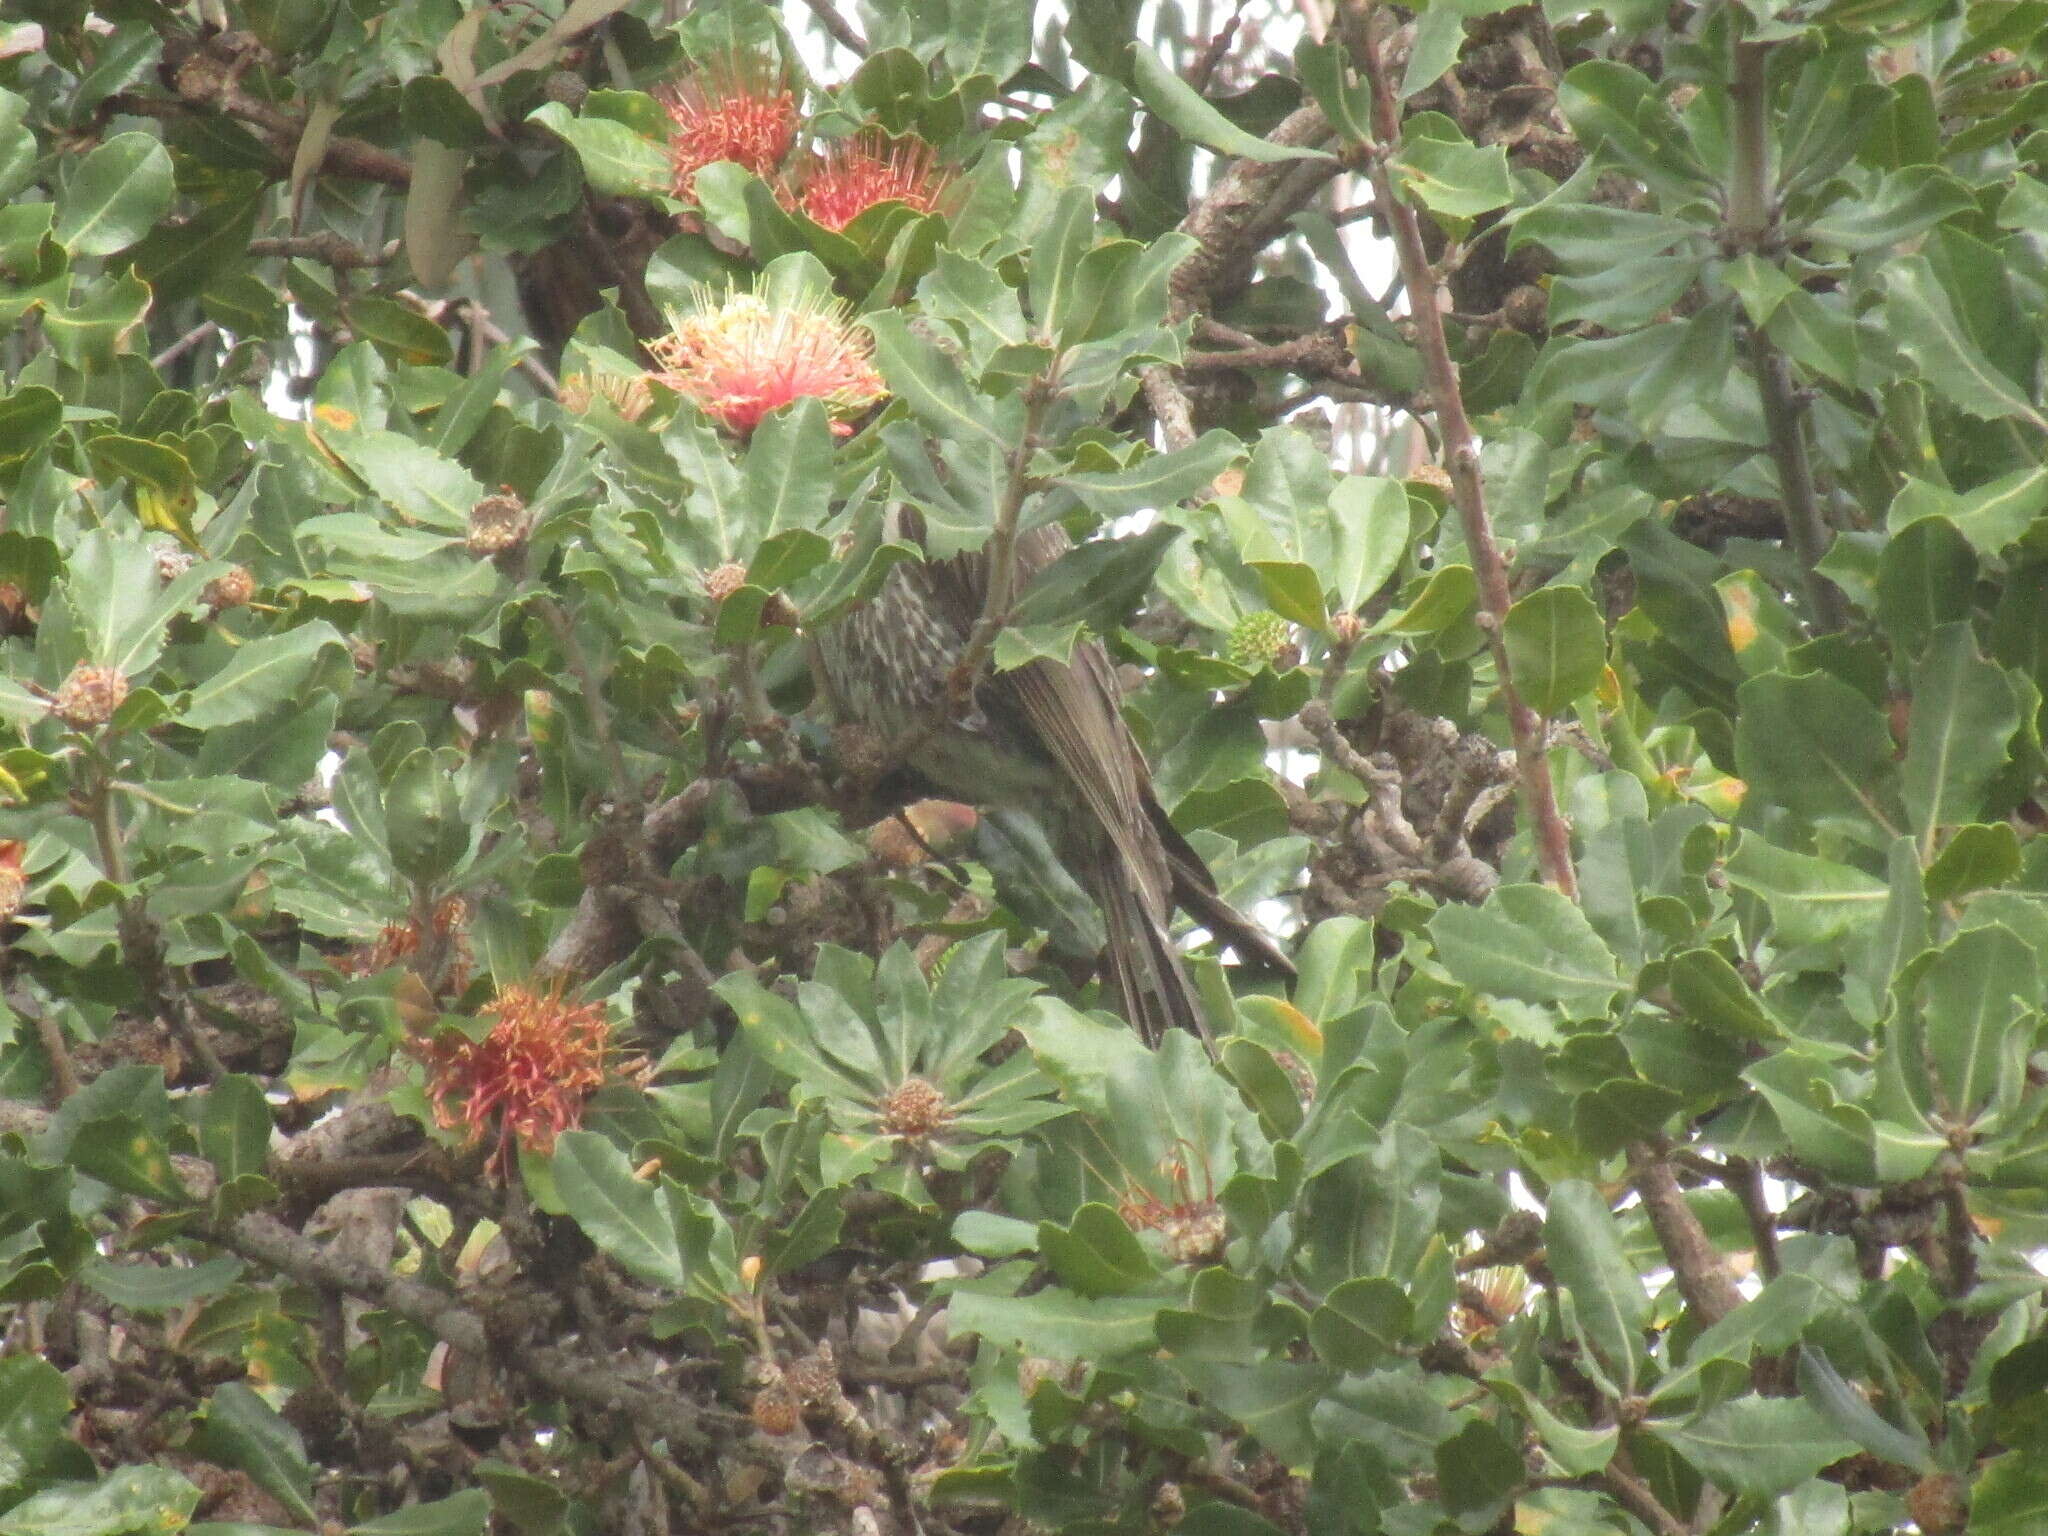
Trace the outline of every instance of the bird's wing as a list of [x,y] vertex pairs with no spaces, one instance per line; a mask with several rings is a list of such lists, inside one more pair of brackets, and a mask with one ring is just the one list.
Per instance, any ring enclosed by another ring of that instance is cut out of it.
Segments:
[[[1171,909],[1172,880],[1165,855],[1148,817],[1149,772],[1118,706],[1118,686],[1105,650],[1092,639],[1076,645],[1070,665],[1041,659],[1007,672],[993,672],[978,681],[976,692],[988,714],[1002,713],[1021,722],[1062,771],[1141,885],[1147,904],[1162,923]],[[964,639],[983,613],[989,570],[986,554],[974,552],[930,565],[935,599],[943,604]],[[1070,546],[1057,525],[1027,531],[1018,540],[1019,590]]]

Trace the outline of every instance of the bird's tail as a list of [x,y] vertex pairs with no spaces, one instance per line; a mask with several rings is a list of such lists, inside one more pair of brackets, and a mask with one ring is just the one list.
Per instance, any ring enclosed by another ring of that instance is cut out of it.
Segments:
[[1200,999],[1169,932],[1167,915],[1153,911],[1130,874],[1111,861],[1094,891],[1108,932],[1103,977],[1124,1015],[1148,1045],[1157,1046],[1170,1029],[1185,1029],[1199,1036],[1213,1053],[1214,1044]]
[[1148,794],[1145,809],[1164,850],[1172,885],[1173,901],[1213,934],[1220,944],[1235,950],[1241,960],[1290,978],[1297,973],[1291,959],[1253,922],[1218,894],[1215,879],[1198,853],[1173,824],[1162,807]]

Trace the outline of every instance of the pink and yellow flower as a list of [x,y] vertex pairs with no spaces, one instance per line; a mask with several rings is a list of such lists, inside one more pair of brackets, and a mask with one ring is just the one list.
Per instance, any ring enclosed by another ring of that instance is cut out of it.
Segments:
[[673,196],[693,200],[695,173],[706,165],[727,160],[765,179],[772,177],[795,143],[799,120],[796,95],[784,66],[758,53],[736,53],[707,60],[678,84],[657,94],[673,125],[669,142]]
[[[773,306],[755,293],[732,292],[717,304],[706,294],[693,314],[671,317],[671,333],[648,344],[660,368],[654,381],[687,398],[736,436],[748,437],[769,412],[804,398],[818,398],[835,416],[855,413],[885,396],[886,389],[872,362],[872,343],[851,321],[843,304],[826,298]],[[852,429],[837,421],[833,430],[842,435]]]
[[788,198],[796,208],[822,227],[840,232],[868,208],[896,201],[926,215],[937,210],[952,181],[951,173],[940,167],[930,146],[912,135],[895,140],[873,130],[834,143],[811,161]]

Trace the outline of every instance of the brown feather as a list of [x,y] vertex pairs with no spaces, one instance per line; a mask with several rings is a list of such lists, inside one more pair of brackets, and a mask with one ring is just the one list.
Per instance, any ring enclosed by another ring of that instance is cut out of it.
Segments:
[[[1132,1023],[1149,1042],[1178,1027],[1207,1036],[1205,1018],[1169,929],[1177,903],[1243,956],[1291,974],[1287,956],[1217,894],[1213,877],[1153,796],[1148,767],[1121,713],[1114,671],[1104,647],[1091,639],[1077,644],[1069,665],[1042,659],[976,679],[969,713],[932,734],[912,765],[946,794],[987,804],[1010,799],[1040,813],[1064,860],[1096,899],[1106,925],[1105,984]],[[818,637],[818,655],[836,708],[892,739],[945,709],[943,678],[964,649],[984,607],[989,570],[986,554],[977,552],[894,568],[874,600]],[[1028,530],[1018,541],[1019,586],[1024,586],[1070,546],[1057,526]],[[921,542],[923,522],[910,508],[898,508],[896,534]]]

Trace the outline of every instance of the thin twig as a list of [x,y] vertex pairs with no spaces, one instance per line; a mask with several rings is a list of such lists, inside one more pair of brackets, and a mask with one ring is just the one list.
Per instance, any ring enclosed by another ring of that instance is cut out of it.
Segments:
[[598,679],[576,635],[573,619],[553,596],[541,595],[536,605],[553,632],[579,688],[596,737],[609,769],[617,802],[622,806],[633,803],[637,798],[612,726],[609,708]]
[[947,695],[956,701],[970,696],[978,676],[1004,626],[1009,622],[1017,593],[1017,542],[1023,505],[1032,488],[1028,465],[1037,448],[1047,409],[1057,390],[1056,380],[1048,375],[1025,385],[1025,409],[1021,439],[1011,450],[1004,489],[986,546],[988,574],[982,609],[964,650],[952,668]]
[[804,0],[805,4],[832,38],[858,56],[865,57],[870,53],[870,46],[857,30],[838,13],[829,0]]
[[151,358],[151,368],[159,370],[163,369],[193,348],[216,334],[219,328],[216,322],[207,320],[194,327]]
[[[1818,568],[1833,538],[1818,497],[1804,428],[1805,406],[1796,391],[1786,359],[1761,328],[1752,327],[1749,340],[1751,365],[1761,401],[1788,536],[1800,564],[1810,616],[1817,631],[1836,632],[1847,626],[1848,612],[1843,594]],[[1725,214],[1726,237],[1734,245],[1772,259],[1780,243],[1778,208],[1772,191],[1769,152],[1767,67],[1772,44],[1739,40],[1734,45],[1729,95],[1734,108],[1731,125],[1732,169]]]
[[[117,939],[124,959],[140,985],[146,1004],[171,1026],[211,1081],[227,1075],[227,1068],[204,1033],[204,1029],[167,960],[162,935],[140,895],[124,894],[117,904]],[[85,799],[86,812],[108,880],[125,890],[130,881],[123,833],[114,801],[114,781],[103,763],[98,763]]]
[[1458,373],[1443,326],[1438,280],[1430,266],[1416,209],[1396,189],[1386,163],[1402,134],[1398,102],[1374,36],[1372,0],[1346,0],[1348,44],[1371,89],[1376,138],[1369,164],[1371,180],[1397,250],[1427,385],[1443,442],[1444,456],[1479,589],[1482,625],[1490,647],[1513,740],[1525,807],[1533,827],[1539,866],[1547,883],[1575,900],[1577,883],[1570,850],[1570,829],[1558,805],[1547,757],[1545,723],[1516,690],[1505,647],[1504,625],[1513,600],[1507,568],[1493,532],[1481,478],[1479,446],[1464,407]]
[[359,247],[331,230],[322,230],[307,235],[284,237],[267,237],[251,240],[248,250],[252,257],[314,260],[337,270],[372,269],[395,261],[403,243],[395,239],[376,252]]
[[1616,1465],[1611,1463],[1598,1474],[1598,1480],[1624,1508],[1641,1520],[1660,1536],[1691,1536],[1688,1526],[1661,1502],[1649,1485]]

